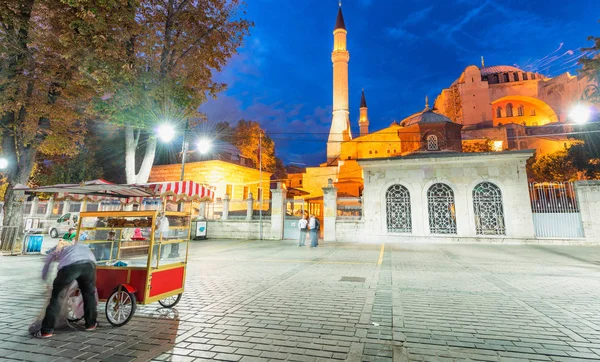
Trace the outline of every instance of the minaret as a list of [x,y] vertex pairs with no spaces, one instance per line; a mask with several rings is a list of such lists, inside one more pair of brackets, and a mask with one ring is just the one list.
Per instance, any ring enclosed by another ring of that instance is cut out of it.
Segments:
[[350,124],[349,113],[348,78],[348,64],[350,56],[346,48],[346,37],[347,33],[342,12],[340,0],[340,5],[337,16],[336,25],[334,31],[334,46],[331,59],[333,64],[333,114],[331,127],[327,145],[327,162],[332,163],[340,156],[341,148],[341,143],[352,139]]
[[364,92],[364,88],[362,91],[360,106],[360,115],[359,122],[360,132],[360,136],[363,136],[368,134],[369,133],[368,129],[369,127],[368,110],[365,96]]

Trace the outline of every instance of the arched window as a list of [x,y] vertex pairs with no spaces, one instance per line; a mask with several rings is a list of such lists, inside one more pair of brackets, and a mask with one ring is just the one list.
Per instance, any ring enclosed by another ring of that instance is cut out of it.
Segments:
[[502,116],[502,107],[497,107],[496,110],[496,116],[497,118],[501,118]]
[[514,78],[514,81],[519,81],[519,74],[518,72],[514,72],[513,74]]
[[523,73],[523,80],[528,80],[528,76],[527,73]]
[[430,187],[427,192],[430,234],[456,234],[457,230],[456,225],[456,219],[454,195],[452,190],[447,184],[437,183]]
[[427,141],[427,150],[433,151],[438,150],[439,150],[439,146],[438,139],[436,135],[428,135],[426,139]]
[[510,81],[509,78],[509,73],[505,73],[503,74],[504,78],[504,82],[508,82]]
[[410,194],[407,188],[401,185],[396,184],[389,188],[386,193],[386,206],[387,228],[388,232],[401,233],[412,233],[411,213]]
[[531,116],[535,116],[536,114],[536,113],[535,109],[532,109],[531,112]]
[[508,103],[506,107],[506,117],[513,117],[513,105],[510,103]]
[[473,202],[475,218],[476,231],[477,235],[505,235],[506,233],[503,210],[502,196],[501,191],[497,186],[489,182],[482,182],[475,186],[473,190]]
[[524,116],[524,107],[523,105],[519,105],[518,108],[518,116]]

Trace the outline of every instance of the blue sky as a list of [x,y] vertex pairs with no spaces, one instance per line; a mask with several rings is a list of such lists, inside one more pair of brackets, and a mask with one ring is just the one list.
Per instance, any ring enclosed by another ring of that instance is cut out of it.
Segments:
[[[581,54],[580,48],[592,45],[586,38],[591,35],[600,36],[600,0],[594,0],[518,0],[431,0],[343,0],[343,12],[348,33],[350,105],[350,118],[354,135],[358,132],[358,111],[361,89],[364,88],[369,108],[370,130],[382,129],[395,120],[400,120],[423,109],[426,94],[432,101],[442,89],[450,85],[469,64],[481,65],[480,57],[484,56],[486,65],[513,65],[552,76],[568,71],[577,72],[576,60]],[[215,75],[216,79],[228,84],[228,89],[201,107],[211,123],[226,121],[233,123],[242,118],[259,122],[275,142],[277,154],[286,164],[297,163],[313,166],[325,161],[326,142],[331,119],[332,87],[332,66],[330,58],[333,42],[332,34],[337,12],[337,0],[248,0],[247,17],[256,23],[244,45],[221,73]]]

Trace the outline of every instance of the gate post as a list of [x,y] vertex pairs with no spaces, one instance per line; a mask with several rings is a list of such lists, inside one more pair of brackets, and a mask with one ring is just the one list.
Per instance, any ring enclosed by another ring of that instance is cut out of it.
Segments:
[[277,240],[282,240],[284,235],[284,226],[285,206],[285,202],[287,195],[287,190],[282,187],[282,182],[277,182],[277,188],[271,190],[272,195],[271,216],[271,237]]
[[323,200],[324,204],[323,217],[323,224],[324,228],[323,239],[325,242],[330,241],[336,241],[336,229],[337,207],[337,188],[334,187],[332,179],[328,179],[328,183],[327,187],[322,188],[324,193]]
[[574,186],[578,203],[586,241],[596,243],[600,242],[600,223],[597,222],[597,217],[600,213],[600,181],[594,180],[590,180],[588,181],[575,181]]
[[225,194],[224,198],[223,199],[222,219],[222,220],[226,220],[228,219],[229,209],[229,201],[230,199],[228,194]]
[[247,203],[247,211],[246,220],[248,221],[252,220],[253,208],[253,197],[252,193],[249,193],[249,195],[246,201]]

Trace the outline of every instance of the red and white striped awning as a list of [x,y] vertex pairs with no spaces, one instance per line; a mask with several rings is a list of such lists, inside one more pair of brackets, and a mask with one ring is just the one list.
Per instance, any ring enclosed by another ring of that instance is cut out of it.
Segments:
[[[192,181],[177,181],[173,182],[164,182],[143,184],[138,186],[147,187],[154,191],[155,197],[159,197],[171,202],[188,201],[208,201],[214,199],[214,188],[207,185],[202,185]],[[136,198],[137,201],[143,198]]]

